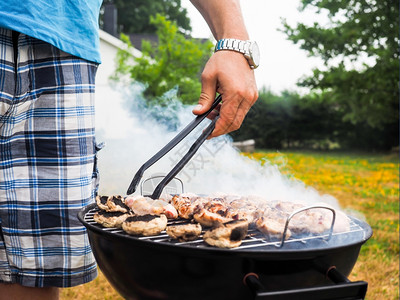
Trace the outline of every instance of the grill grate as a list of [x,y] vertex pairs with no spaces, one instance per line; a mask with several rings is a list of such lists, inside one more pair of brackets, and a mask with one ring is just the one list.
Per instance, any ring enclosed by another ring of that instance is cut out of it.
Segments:
[[[337,233],[333,233],[329,240],[329,233],[318,235],[295,237],[291,237],[284,242],[283,249],[297,249],[324,248],[343,245],[354,241],[367,240],[366,233],[359,220],[349,217],[351,221],[349,231]],[[166,243],[176,245],[182,245],[194,247],[202,247],[209,248],[211,247],[204,242],[202,238],[204,230],[199,238],[193,241],[181,242],[170,238],[164,230],[160,235],[152,236],[133,236],[126,233],[121,229],[117,228],[106,228],[94,221],[93,216],[99,209],[98,207],[91,209],[84,215],[84,221],[90,225],[113,234],[126,236],[140,240],[151,241],[157,243]],[[277,249],[281,246],[281,240],[269,241],[266,236],[256,229],[250,227],[247,236],[242,242],[241,246],[229,249],[233,251],[242,250],[252,250],[256,251],[264,249],[266,250]],[[173,225],[189,223],[191,221],[179,218],[175,220],[168,220],[168,225]]]

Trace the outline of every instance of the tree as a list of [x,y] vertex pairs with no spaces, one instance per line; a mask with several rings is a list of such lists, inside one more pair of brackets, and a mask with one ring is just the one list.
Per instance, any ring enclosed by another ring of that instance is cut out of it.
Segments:
[[[343,112],[344,120],[349,122],[383,130],[397,126],[399,113],[398,107],[399,91],[398,72],[399,68],[399,8],[398,1],[386,0],[302,0],[302,9],[311,8],[316,8],[317,13],[327,13],[329,20],[329,25],[323,25],[316,23],[310,26],[304,23],[300,23],[293,27],[284,22],[284,27],[289,39],[298,44],[311,55],[321,57],[325,62],[326,69],[313,69],[313,76],[304,79],[298,84],[314,89],[324,91],[326,96],[337,105],[337,109]],[[357,68],[350,67],[351,63],[358,64],[364,59],[363,64]],[[392,138],[398,142],[398,133]]]
[[117,11],[118,26],[124,34],[137,33],[155,33],[157,29],[155,25],[150,22],[150,17],[156,15],[157,13],[165,16],[167,20],[175,21],[180,31],[186,34],[191,32],[190,20],[187,15],[187,10],[181,7],[181,0],[150,0],[152,1],[144,0],[105,0],[103,4],[111,3],[115,4]]
[[[175,22],[167,20],[165,17],[158,14],[154,17],[150,17],[151,23],[157,28],[158,44],[154,45],[147,41],[142,41],[142,56],[134,59],[134,64],[129,63],[131,56],[129,50],[121,50],[118,54],[118,63],[117,74],[130,74],[131,78],[144,84],[145,86],[144,95],[147,100],[159,102],[163,94],[174,88],[178,88],[178,96],[184,103],[191,104],[196,102],[200,94],[201,88],[199,77],[201,69],[212,52],[213,44],[209,41],[203,42],[194,39],[188,38],[179,32],[178,27]],[[128,45],[128,47],[132,47],[127,36],[122,36],[122,38]]]

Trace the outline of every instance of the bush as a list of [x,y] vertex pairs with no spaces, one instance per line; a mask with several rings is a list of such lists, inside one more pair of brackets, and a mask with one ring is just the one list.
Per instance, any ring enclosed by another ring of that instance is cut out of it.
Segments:
[[386,125],[382,128],[374,128],[365,123],[353,124],[348,121],[344,121],[344,114],[335,103],[323,94],[310,94],[302,97],[296,93],[284,92],[280,95],[276,95],[265,89],[260,91],[258,100],[249,112],[239,131],[230,133],[235,140],[255,139],[257,148],[274,149],[292,148],[315,149],[330,149],[335,148],[365,150],[388,150],[398,145],[398,122]]

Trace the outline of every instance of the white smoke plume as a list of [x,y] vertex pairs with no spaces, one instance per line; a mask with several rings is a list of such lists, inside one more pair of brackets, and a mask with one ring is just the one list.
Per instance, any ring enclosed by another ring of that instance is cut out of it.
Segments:
[[[100,181],[99,193],[103,195],[118,194],[124,195],[134,175],[141,165],[151,157],[167,143],[185,126],[196,117],[191,112],[193,107],[179,105],[173,91],[166,94],[164,98],[172,104],[168,106],[155,108],[152,112],[144,108],[140,85],[133,86],[119,86],[112,88],[101,87],[96,93],[97,109],[96,123],[97,129],[97,142],[105,142],[105,146],[98,154],[99,159]],[[243,156],[233,147],[229,137],[225,136],[205,142],[198,152],[177,177],[183,179],[185,192],[192,192],[202,194],[224,193],[246,195],[256,195],[269,200],[295,201],[309,204],[322,201],[338,208],[336,199],[328,195],[322,195],[317,191],[298,180],[293,180],[280,173],[278,167],[267,162],[262,166],[259,162]],[[205,127],[209,121],[205,119],[196,130],[185,139],[165,157],[156,163],[146,171],[143,178],[149,177],[155,174],[167,174],[184,154]],[[170,124],[159,124],[160,119],[169,119]],[[175,129],[171,130],[175,125],[179,125]]]

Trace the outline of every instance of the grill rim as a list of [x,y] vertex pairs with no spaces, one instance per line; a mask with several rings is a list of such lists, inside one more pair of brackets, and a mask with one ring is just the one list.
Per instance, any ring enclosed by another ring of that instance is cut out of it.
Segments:
[[191,251],[193,254],[198,253],[202,254],[209,253],[217,254],[218,253],[228,253],[234,255],[243,255],[247,256],[262,255],[267,255],[269,254],[274,256],[283,254],[297,257],[311,254],[315,255],[335,252],[347,247],[362,246],[372,235],[372,228],[365,222],[354,217],[350,217],[363,229],[364,234],[364,238],[337,245],[331,245],[321,248],[310,248],[288,249],[284,248],[262,249],[264,247],[257,247],[258,249],[253,248],[252,250],[240,249],[229,249],[213,247],[196,247],[186,244],[177,244],[161,241],[146,240],[132,235],[115,233],[104,230],[104,227],[99,227],[88,223],[85,219],[86,214],[91,210],[96,208],[97,204],[94,203],[82,208],[78,214],[79,221],[90,231],[113,240],[117,239],[123,241],[140,245],[153,245],[154,247],[158,247],[175,251],[181,250],[185,252]]

